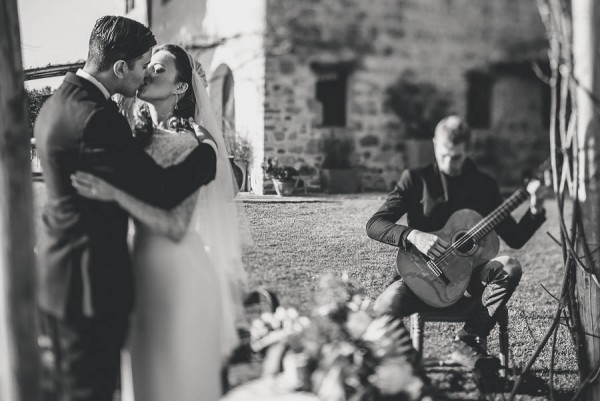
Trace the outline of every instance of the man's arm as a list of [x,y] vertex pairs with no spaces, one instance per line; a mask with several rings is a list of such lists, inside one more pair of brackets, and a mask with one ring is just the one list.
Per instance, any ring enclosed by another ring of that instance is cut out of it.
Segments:
[[407,249],[409,245],[406,238],[412,229],[407,226],[395,224],[401,217],[406,214],[408,206],[408,195],[413,186],[411,175],[409,171],[405,170],[395,188],[388,196],[385,202],[381,207],[369,220],[366,225],[367,235],[371,238],[384,243],[402,248]]
[[94,174],[144,202],[163,208],[170,209],[177,205],[192,194],[196,189],[214,179],[216,168],[216,153],[209,144],[199,144],[182,163],[163,169],[147,154],[132,141],[130,129],[125,119],[109,109],[99,109],[87,121],[81,146],[82,170]]
[[[495,231],[504,241],[508,246],[514,249],[519,249],[523,247],[545,221],[545,210],[541,207],[538,202],[532,202],[525,213],[518,222],[510,215],[496,227]],[[502,198],[497,183],[493,189],[489,198],[490,206],[489,205],[490,212],[502,203]]]

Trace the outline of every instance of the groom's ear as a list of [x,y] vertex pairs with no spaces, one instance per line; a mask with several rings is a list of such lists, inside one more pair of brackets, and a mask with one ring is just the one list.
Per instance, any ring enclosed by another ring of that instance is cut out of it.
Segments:
[[188,88],[189,87],[187,83],[183,82],[181,82],[177,85],[175,93],[179,95],[180,95],[186,92]]
[[116,76],[121,79],[125,78],[126,74],[127,73],[129,68],[128,67],[127,63],[123,60],[117,60],[113,65],[113,71]]

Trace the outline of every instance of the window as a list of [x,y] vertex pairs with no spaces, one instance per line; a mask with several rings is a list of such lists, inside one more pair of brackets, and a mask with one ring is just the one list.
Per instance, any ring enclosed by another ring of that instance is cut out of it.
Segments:
[[473,128],[485,129],[490,127],[491,119],[491,101],[492,79],[490,75],[482,72],[470,72],[467,77],[468,81],[467,102],[467,120],[469,125]]
[[125,13],[129,13],[130,12],[134,9],[135,5],[135,0],[125,0]]
[[316,99],[322,104],[322,126],[327,127],[346,127],[347,84],[349,72],[348,64],[313,64],[313,69],[317,75],[316,92]]

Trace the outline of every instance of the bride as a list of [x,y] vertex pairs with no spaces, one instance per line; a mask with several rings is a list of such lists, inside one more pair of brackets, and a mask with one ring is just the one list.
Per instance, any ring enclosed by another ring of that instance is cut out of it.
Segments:
[[204,127],[205,137],[198,137],[213,145],[218,155],[215,180],[203,187],[170,212],[146,204],[98,178],[85,173],[78,173],[72,183],[81,195],[98,200],[118,202],[134,219],[133,261],[136,286],[136,302],[129,337],[129,350],[131,361],[131,380],[124,371],[124,399],[135,397],[135,401],[179,401],[218,400],[221,394],[221,367],[238,343],[235,320],[241,311],[241,295],[246,280],[241,261],[240,239],[236,214],[234,180],[219,122],[212,111],[201,66],[182,47],[168,44],[155,49],[146,74],[146,83],[138,91],[138,98],[146,102],[152,121],[143,131],[137,124],[136,137],[148,153],[162,166],[177,164],[200,143],[188,118],[192,117]]

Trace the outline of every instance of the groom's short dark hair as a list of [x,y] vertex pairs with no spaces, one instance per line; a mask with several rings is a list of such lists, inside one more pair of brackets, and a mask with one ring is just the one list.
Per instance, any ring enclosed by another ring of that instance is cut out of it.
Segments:
[[144,25],[134,20],[119,16],[104,16],[97,20],[90,36],[88,58],[87,62],[93,64],[98,70],[103,71],[109,68],[118,60],[125,60],[131,68],[130,62],[132,62],[150,50],[157,42],[152,32]]

